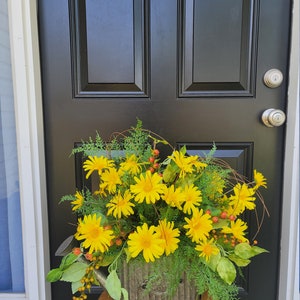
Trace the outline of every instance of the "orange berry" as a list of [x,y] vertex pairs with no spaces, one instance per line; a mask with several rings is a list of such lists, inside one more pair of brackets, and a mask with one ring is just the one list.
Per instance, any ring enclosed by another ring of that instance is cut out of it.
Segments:
[[212,218],[212,222],[215,223],[216,223],[220,220],[219,219],[217,216],[213,216]]
[[154,156],[158,156],[160,152],[159,151],[158,149],[153,149],[152,153],[153,153]]
[[122,243],[122,239],[118,238],[115,240],[115,244],[118,246],[122,245],[123,241]]
[[92,261],[93,257],[94,256],[90,253],[86,253],[85,256],[86,259],[90,261]]
[[78,256],[79,255],[81,254],[81,249],[78,247],[72,249],[72,253]]

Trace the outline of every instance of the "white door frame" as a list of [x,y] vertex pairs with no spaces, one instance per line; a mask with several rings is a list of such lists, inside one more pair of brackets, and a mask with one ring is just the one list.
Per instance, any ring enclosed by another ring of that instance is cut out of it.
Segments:
[[[49,248],[48,233],[44,143],[43,117],[39,54],[37,12],[37,0],[26,1],[22,0],[8,0],[10,28],[11,51],[13,74],[16,122],[19,166],[21,206],[23,233],[23,247],[25,270],[25,285],[26,293],[18,296],[0,294],[0,298],[11,299],[24,298],[30,300],[51,300],[50,285],[45,281],[45,276],[49,268]],[[299,3],[295,0],[293,13],[291,58],[290,67],[290,80],[288,92],[287,125],[287,132],[285,150],[283,208],[280,268],[279,299],[290,300],[299,299],[299,249],[297,249],[299,236],[298,215],[299,189]]]

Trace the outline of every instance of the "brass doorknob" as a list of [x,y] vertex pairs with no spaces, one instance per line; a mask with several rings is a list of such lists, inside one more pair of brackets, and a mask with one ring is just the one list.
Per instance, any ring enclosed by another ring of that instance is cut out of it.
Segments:
[[268,127],[278,127],[284,124],[286,117],[285,113],[281,110],[272,108],[265,110],[262,115],[262,122]]

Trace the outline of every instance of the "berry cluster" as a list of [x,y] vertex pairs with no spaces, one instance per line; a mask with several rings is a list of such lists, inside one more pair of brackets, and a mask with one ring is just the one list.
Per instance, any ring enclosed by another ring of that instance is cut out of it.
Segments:
[[[88,298],[87,293],[87,291],[89,291],[96,280],[94,276],[94,270],[100,269],[102,258],[103,260],[102,256],[95,256],[89,253],[85,253],[84,255],[85,259],[91,262],[86,269],[85,275],[83,276],[81,280],[82,286],[78,288],[78,291],[79,295],[77,296],[73,296],[72,300],[84,300]],[[79,255],[82,253],[80,248],[74,248],[72,252],[77,255]]]
[[152,154],[153,155],[149,157],[149,161],[150,165],[149,170],[150,170],[152,174],[153,173],[159,169],[160,165],[158,162],[158,158],[159,154],[160,153],[158,149],[153,149]]

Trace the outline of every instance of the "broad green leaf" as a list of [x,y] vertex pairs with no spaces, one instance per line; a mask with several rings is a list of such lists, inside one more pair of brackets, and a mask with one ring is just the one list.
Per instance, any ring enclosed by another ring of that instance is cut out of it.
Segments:
[[86,270],[88,266],[86,263],[78,262],[76,262],[73,264],[63,272],[63,274],[61,280],[69,282],[75,282],[80,280],[85,274]]
[[228,259],[222,256],[217,266],[217,271],[220,277],[229,285],[233,283],[236,277],[236,271],[235,267],[232,262]]
[[128,263],[132,257],[130,252],[129,252],[128,248],[126,248],[124,249],[126,256],[126,263]]
[[46,280],[49,282],[54,282],[60,280],[61,277],[63,273],[61,269],[60,268],[56,268],[51,270],[50,270],[47,275]]
[[229,259],[234,262],[237,266],[242,267],[244,267],[248,265],[251,261],[249,259],[245,259],[241,258],[238,256],[234,254],[232,254],[228,256]]
[[184,146],[180,148],[180,152],[185,155],[186,153],[186,145],[184,145]]
[[172,164],[169,164],[166,168],[163,173],[163,179],[165,183],[166,181],[166,183],[174,181],[175,178],[177,173],[179,170],[179,169],[176,165],[171,163]]
[[234,252],[236,255],[243,259],[248,259],[252,257],[253,255],[252,249],[250,245],[246,243],[243,243],[239,244],[235,247]]
[[73,282],[71,283],[72,293],[73,294],[75,294],[78,290],[83,285],[81,281],[79,280],[80,281]]
[[219,253],[216,255],[212,255],[209,260],[209,261],[205,263],[214,271],[216,271],[216,269],[221,257],[221,254]]
[[127,290],[123,288],[121,288],[121,289],[123,296],[124,300],[128,300],[129,298],[129,296]]
[[253,256],[263,253],[268,253],[269,251],[263,248],[256,246],[252,246]]
[[121,283],[116,271],[114,270],[112,271],[111,271],[106,280],[106,284],[105,287],[110,296],[115,300],[120,300],[121,298],[122,289],[121,287]]
[[[221,219],[219,218],[217,223],[214,223],[212,224],[214,229],[217,229],[222,228],[228,226],[229,222],[229,221],[225,219]],[[221,209],[220,211],[219,215],[221,213]]]
[[250,246],[249,244],[245,243],[241,243],[236,246],[234,252],[235,254],[244,259],[248,259],[259,254],[266,252],[268,252],[268,251],[262,248],[255,246]]
[[103,226],[107,224],[108,222],[106,215],[98,210],[93,212],[94,213],[97,215],[97,218],[101,217],[101,220],[100,225]]
[[101,266],[105,267],[106,266],[110,265],[115,259],[117,255],[117,254],[115,255],[105,255],[101,262]]
[[60,268],[61,270],[65,270],[66,269],[76,261],[81,255],[76,255],[71,252],[72,253],[70,253],[63,257],[62,262],[61,260]]

